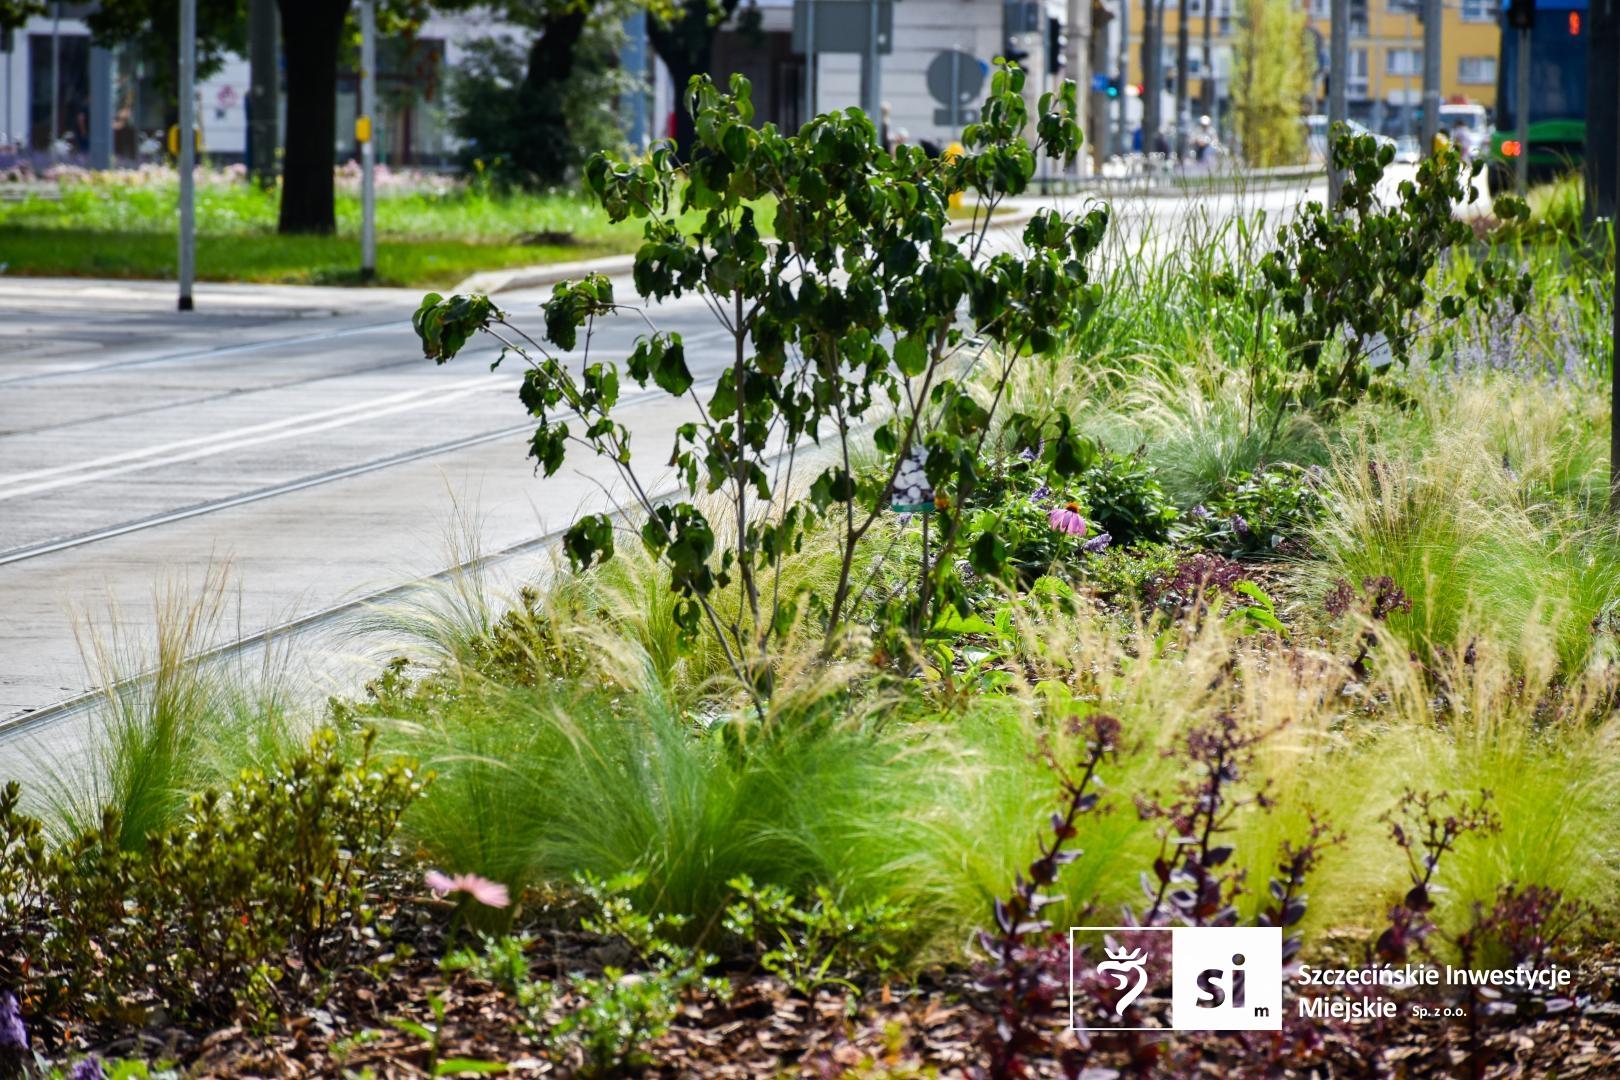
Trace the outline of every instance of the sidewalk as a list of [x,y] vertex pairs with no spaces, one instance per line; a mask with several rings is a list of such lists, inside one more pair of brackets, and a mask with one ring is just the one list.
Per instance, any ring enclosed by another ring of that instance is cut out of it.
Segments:
[[[633,271],[635,257],[631,255],[618,255],[589,260],[547,264],[482,272],[469,276],[447,292],[457,294],[479,293],[488,295],[520,289],[549,285],[595,273],[613,277],[627,275]],[[1023,227],[1039,206],[1026,198],[1011,201],[992,221],[991,228],[997,230]],[[946,229],[952,235],[968,232],[972,225],[971,221],[955,222]]]

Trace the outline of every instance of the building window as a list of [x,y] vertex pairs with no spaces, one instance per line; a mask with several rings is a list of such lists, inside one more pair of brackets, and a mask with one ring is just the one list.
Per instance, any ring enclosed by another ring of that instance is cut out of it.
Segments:
[[1387,73],[1392,76],[1415,76],[1421,73],[1422,54],[1420,49],[1412,48],[1389,48],[1386,54]]
[[1458,81],[1465,84],[1493,85],[1497,80],[1497,58],[1493,56],[1465,56],[1458,59]]
[[1314,18],[1327,19],[1331,17],[1331,0],[1309,0],[1309,7],[1310,13]]
[[1461,18],[1467,22],[1495,22],[1497,5],[1491,0],[1461,0]]
[[1366,97],[1369,91],[1369,53],[1367,48],[1352,48],[1349,52],[1349,71],[1346,80],[1346,92],[1349,97]]

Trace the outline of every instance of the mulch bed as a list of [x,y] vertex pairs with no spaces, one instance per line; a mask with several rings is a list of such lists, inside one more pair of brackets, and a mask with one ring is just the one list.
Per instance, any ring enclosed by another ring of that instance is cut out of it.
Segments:
[[[1582,1008],[1553,1018],[1485,1023],[1472,1048],[1465,1020],[1413,1020],[1407,1011],[1392,1021],[1327,1023],[1290,1019],[1283,1035],[1179,1034],[1094,1045],[1087,1080],[1113,1076],[1508,1077],[1620,1077],[1620,951],[1605,945],[1582,957],[1576,983],[1587,995]],[[874,990],[852,1015],[844,995],[826,992],[806,1001],[769,976],[736,976],[731,1001],[705,1000],[688,1003],[670,1030],[651,1047],[650,1076],[714,1078],[884,1076],[959,1076],[981,1059],[975,1042],[984,1022],[968,975],[954,972],[912,987]],[[510,1075],[570,1076],[572,1064],[553,1060],[523,1010],[504,992],[466,976],[444,977],[430,951],[394,963],[378,976],[350,973],[321,1004],[264,1035],[229,1027],[199,1040],[168,1040],[169,1049],[190,1062],[192,1075],[254,1077],[423,1076],[433,1065],[424,1040],[394,1026],[401,1017],[432,1026],[434,998],[444,1005],[439,1059],[462,1058],[503,1063]],[[584,947],[582,941],[553,941],[553,960]],[[1057,1076],[1056,1063],[1043,1060],[1034,1075]],[[1073,1047],[1074,1034],[1062,1032],[1059,1044]],[[150,1053],[166,1040],[152,1037],[145,1043]]]

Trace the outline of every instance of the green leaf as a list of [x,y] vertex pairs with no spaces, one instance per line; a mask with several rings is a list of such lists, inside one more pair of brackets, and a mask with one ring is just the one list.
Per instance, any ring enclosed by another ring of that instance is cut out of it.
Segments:
[[893,357],[896,365],[906,377],[915,377],[923,373],[927,366],[927,347],[921,335],[909,335],[896,342]]

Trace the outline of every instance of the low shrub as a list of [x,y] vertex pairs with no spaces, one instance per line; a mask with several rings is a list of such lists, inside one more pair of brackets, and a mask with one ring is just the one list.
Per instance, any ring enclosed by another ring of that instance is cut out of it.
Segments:
[[743,876],[730,882],[738,897],[727,909],[723,928],[741,942],[763,970],[782,979],[794,992],[811,999],[822,986],[842,986],[852,991],[858,989],[855,981],[866,975],[882,977],[890,973],[912,926],[902,906],[884,902],[844,904],[825,885],[814,888],[812,901],[802,902],[781,886],[758,886]]
[[1234,558],[1259,555],[1298,555],[1304,550],[1305,530],[1316,521],[1323,509],[1321,486],[1326,474],[1319,468],[1305,468],[1283,461],[1250,473],[1239,473],[1228,482],[1218,496],[1194,508],[1185,518],[1184,538]]
[[1130,547],[1141,542],[1162,542],[1169,538],[1171,527],[1179,516],[1156,477],[1156,470],[1140,456],[1105,452],[1077,480],[1094,534],[1109,534],[1112,544]]
[[246,771],[233,785],[195,795],[180,823],[149,834],[142,849],[127,850],[117,812],[108,811],[101,826],[55,849],[46,847],[39,822],[18,812],[14,783],[0,797],[0,953],[12,968],[0,973],[22,985],[32,1011],[95,1022],[159,1006],[174,1018],[199,1022],[222,1019],[239,1010],[253,1020],[274,1014],[283,991],[326,964],[339,962],[380,933],[365,889],[379,873],[400,817],[424,787],[410,764],[375,761],[367,738],[356,749],[323,732],[302,753],[268,772]]

